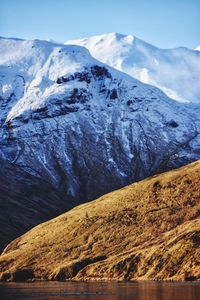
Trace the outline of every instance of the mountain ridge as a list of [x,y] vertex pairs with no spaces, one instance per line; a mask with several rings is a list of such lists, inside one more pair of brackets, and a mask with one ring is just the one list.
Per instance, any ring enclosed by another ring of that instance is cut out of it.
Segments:
[[138,38],[131,35],[125,35],[114,33],[108,33],[108,34],[93,36],[86,38],[66,41],[65,44],[78,44],[88,48],[93,56],[101,61],[142,81],[142,82],[151,84],[161,89],[170,97],[176,100],[183,102],[182,101],[199,103],[199,96],[200,92],[199,88],[200,84],[199,80],[200,64],[200,54],[194,50],[185,47],[181,47],[169,49],[162,49],[152,45]]

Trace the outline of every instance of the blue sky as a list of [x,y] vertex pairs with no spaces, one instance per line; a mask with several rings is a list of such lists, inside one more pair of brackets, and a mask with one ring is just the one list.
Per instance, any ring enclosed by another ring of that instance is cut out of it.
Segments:
[[200,45],[200,0],[56,0],[0,0],[0,35],[8,37],[18,37],[28,39],[50,39],[62,42],[68,39],[80,38],[92,35],[113,32],[117,32],[127,34],[132,34],[146,41],[162,48],[170,48],[180,46],[184,46],[192,48]]

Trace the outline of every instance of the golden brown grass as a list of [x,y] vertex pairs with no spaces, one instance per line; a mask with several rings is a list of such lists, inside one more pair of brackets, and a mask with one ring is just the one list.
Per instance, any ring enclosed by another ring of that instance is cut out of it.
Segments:
[[0,258],[0,275],[2,280],[16,280],[39,279],[66,280],[70,279],[77,280],[124,280],[145,279],[162,280],[166,279],[179,280],[200,280],[200,177],[200,160],[182,168],[149,178],[108,194],[90,203],[81,205],[62,215],[48,222],[39,225],[9,244]]

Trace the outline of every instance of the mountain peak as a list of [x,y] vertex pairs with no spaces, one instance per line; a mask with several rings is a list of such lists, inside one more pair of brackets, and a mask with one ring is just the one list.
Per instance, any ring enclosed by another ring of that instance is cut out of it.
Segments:
[[[114,43],[112,42],[119,43],[128,44],[132,44],[135,40],[139,40],[139,39],[132,35],[128,35],[115,32],[110,32],[112,33],[107,33],[99,35],[87,37],[80,39],[68,40],[63,44],[77,44],[81,43],[84,47],[84,44],[88,44],[89,43],[99,45],[97,44],[104,43]],[[142,39],[141,42],[143,42]]]
[[[200,102],[200,79],[198,75],[200,71],[200,65],[199,54],[200,46],[193,50],[184,47],[180,47],[175,49],[161,49],[150,44],[132,35],[126,35],[114,32],[101,35],[94,36],[78,40],[74,40],[66,41],[65,44],[76,44],[86,47],[95,58],[145,83],[153,85],[163,90],[169,97],[182,102]],[[184,59],[185,64],[182,63]]]
[[138,39],[135,36],[131,35],[127,35],[115,32],[111,33],[109,33],[102,36],[103,38],[103,36],[108,39],[114,39],[119,42],[123,41],[124,42],[129,43],[127,44],[131,43],[130,44],[136,39]]

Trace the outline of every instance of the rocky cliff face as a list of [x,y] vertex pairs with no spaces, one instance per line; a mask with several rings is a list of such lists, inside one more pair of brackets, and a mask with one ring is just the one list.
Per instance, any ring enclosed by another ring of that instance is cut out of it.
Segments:
[[[144,84],[99,62],[91,57],[87,49],[77,46],[67,46],[40,41],[28,41],[9,39],[0,39],[0,58],[0,118],[1,122],[0,137],[0,154],[1,160],[37,180],[44,179],[54,190],[58,191],[61,199],[73,205],[93,199],[105,193],[163,170],[170,169],[200,158],[199,119],[199,105],[194,106],[176,103],[155,87]],[[49,194],[41,194],[40,202],[42,208],[44,199],[49,199]],[[2,172],[2,176],[6,176],[11,182],[15,176],[15,171],[12,175]],[[19,179],[22,184],[27,185],[26,176],[22,176],[23,180]],[[55,206],[61,205],[55,201]]]

